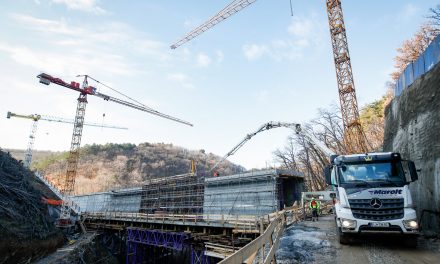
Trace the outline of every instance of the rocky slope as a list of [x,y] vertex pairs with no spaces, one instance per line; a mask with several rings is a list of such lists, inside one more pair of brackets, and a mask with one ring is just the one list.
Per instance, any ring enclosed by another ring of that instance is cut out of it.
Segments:
[[27,169],[23,167],[21,162],[11,157],[9,153],[4,152],[0,150],[0,263],[28,263],[33,260],[37,259],[54,250],[59,246],[63,244],[64,237],[54,226],[54,219],[50,218],[46,205],[42,203],[42,198],[54,198],[53,194]]

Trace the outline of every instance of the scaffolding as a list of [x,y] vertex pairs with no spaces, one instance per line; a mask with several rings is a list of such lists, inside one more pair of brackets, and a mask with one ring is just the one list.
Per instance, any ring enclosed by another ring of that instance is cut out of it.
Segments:
[[187,174],[181,175],[161,178],[151,179],[149,183],[142,186],[142,194],[140,208],[140,213],[162,213],[185,214],[199,214],[203,213],[204,183],[204,177],[193,174]]
[[204,175],[188,174],[152,179],[138,187],[117,190],[73,197],[74,201],[79,204],[81,212],[119,212],[151,214],[204,215],[210,219],[219,218],[230,218],[227,216],[262,216],[282,209],[287,206],[292,206],[295,201],[300,201],[300,195],[303,190],[303,175],[293,171],[269,169],[269,170],[252,171],[228,176],[205,178]]

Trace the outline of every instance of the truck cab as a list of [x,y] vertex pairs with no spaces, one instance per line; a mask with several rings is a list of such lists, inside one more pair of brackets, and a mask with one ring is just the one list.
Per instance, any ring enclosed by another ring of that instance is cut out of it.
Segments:
[[375,234],[391,234],[404,236],[407,245],[416,246],[417,242],[418,228],[417,217],[410,191],[408,185],[418,178],[414,162],[403,160],[399,153],[385,152],[387,153],[374,153],[332,156],[330,165],[325,170],[326,182],[334,187],[336,192],[335,205],[335,216],[338,239],[341,244],[348,244],[352,235]]

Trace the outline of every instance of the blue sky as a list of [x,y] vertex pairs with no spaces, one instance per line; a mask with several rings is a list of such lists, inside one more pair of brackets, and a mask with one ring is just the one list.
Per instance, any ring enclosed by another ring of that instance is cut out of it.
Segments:
[[[87,144],[159,142],[171,143],[191,149],[202,149],[223,156],[247,134],[268,121],[305,122],[314,117],[318,110],[339,102],[324,0],[308,1],[293,1],[293,16],[291,16],[289,1],[260,0],[188,43],[175,50],[168,48],[172,43],[227,5],[230,1],[163,0],[159,1],[53,0],[0,0],[0,73],[2,81],[0,111],[5,117],[7,111],[25,114],[35,113],[73,118],[75,114],[77,93],[56,85],[45,86],[38,83],[35,75],[45,72],[69,81],[81,81],[76,74],[87,74],[161,112],[192,122],[195,127],[189,127],[139,111],[91,97],[86,112],[86,121],[129,127],[126,131],[84,127],[82,145]],[[343,7],[358,99],[361,107],[385,94],[385,84],[393,67],[397,47],[414,33],[425,18],[430,7],[434,7],[439,1],[391,0],[350,1],[345,0]],[[290,131],[280,128],[258,135],[229,159],[248,168],[273,164],[272,151],[283,146]],[[41,150],[69,150],[72,126],[43,122],[39,126],[34,149]],[[0,148],[26,148],[30,125],[28,120],[0,118]],[[120,97],[104,87],[97,85],[100,92]]]

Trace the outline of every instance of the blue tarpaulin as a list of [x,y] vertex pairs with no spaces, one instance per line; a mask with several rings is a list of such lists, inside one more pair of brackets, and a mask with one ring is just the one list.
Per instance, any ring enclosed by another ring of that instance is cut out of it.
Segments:
[[409,86],[418,78],[433,68],[440,60],[440,36],[437,36],[421,55],[419,57],[417,60],[409,64],[401,75],[396,82],[394,94],[396,96],[400,95],[403,90]]

